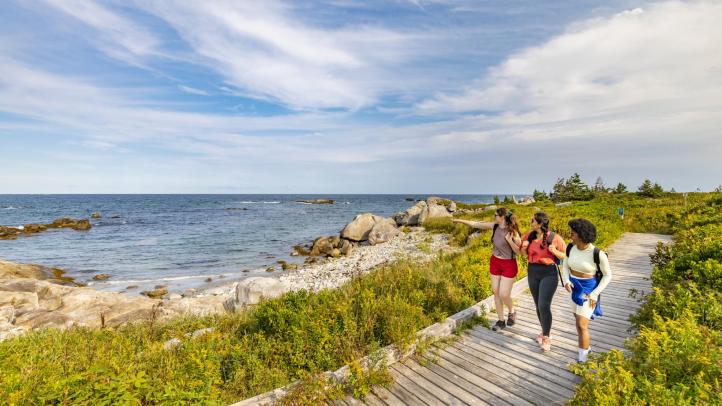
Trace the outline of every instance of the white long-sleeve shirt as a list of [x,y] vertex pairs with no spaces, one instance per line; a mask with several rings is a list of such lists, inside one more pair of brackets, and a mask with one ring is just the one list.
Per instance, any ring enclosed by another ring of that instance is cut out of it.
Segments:
[[[583,273],[593,278],[597,269],[593,256],[594,248],[594,244],[589,244],[585,250],[579,250],[575,245],[571,248],[570,255],[563,261],[562,274],[562,278],[565,285],[570,282],[570,269]],[[607,255],[603,250],[600,254],[600,269],[603,275],[597,287],[589,295],[591,299],[596,301],[599,295],[609,283],[612,278],[612,272]]]

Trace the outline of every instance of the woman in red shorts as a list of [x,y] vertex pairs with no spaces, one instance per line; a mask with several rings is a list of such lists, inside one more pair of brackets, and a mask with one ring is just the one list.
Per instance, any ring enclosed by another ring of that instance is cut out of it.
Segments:
[[[498,317],[497,322],[493,325],[492,330],[496,331],[515,324],[516,314],[511,296],[511,290],[516,278],[518,271],[516,256],[520,251],[521,241],[517,217],[512,212],[505,208],[498,208],[495,213],[494,222],[480,222],[456,219],[451,220],[471,227],[483,230],[492,230],[493,251],[490,260],[491,283],[494,296],[495,306]],[[503,309],[504,304],[508,310],[508,317],[505,321]]]

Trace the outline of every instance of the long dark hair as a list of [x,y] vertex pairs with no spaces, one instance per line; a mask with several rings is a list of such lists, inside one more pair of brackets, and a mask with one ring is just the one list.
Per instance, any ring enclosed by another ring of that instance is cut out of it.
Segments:
[[[534,215],[534,219],[541,227],[542,236],[541,247],[545,248],[547,244],[547,240],[546,236],[549,230],[549,225],[550,221],[549,217],[546,213],[542,212],[536,212]],[[538,237],[535,231],[534,232],[533,239],[536,239]]]
[[517,216],[511,211],[506,208],[502,207],[496,210],[496,215],[503,217],[506,226],[511,232],[515,232],[519,235],[521,235],[519,227],[518,220]]

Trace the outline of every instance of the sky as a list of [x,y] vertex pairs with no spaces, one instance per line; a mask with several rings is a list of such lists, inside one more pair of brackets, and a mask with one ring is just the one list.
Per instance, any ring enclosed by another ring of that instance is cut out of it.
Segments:
[[0,193],[298,193],[307,194],[372,193],[425,194],[528,193],[535,189],[549,190],[557,179],[577,172],[591,185],[600,176],[610,187],[621,181],[634,190],[646,177],[676,191],[711,190],[722,183],[722,1],[563,0],[546,2],[515,0],[316,1],[4,0],[0,10]]

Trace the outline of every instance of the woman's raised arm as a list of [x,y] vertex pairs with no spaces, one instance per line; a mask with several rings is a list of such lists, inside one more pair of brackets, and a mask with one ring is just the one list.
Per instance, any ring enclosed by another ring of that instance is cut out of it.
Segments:
[[464,224],[469,226],[473,228],[484,230],[489,230],[493,229],[495,223],[491,222],[483,222],[467,220],[457,219],[452,219],[452,222]]

